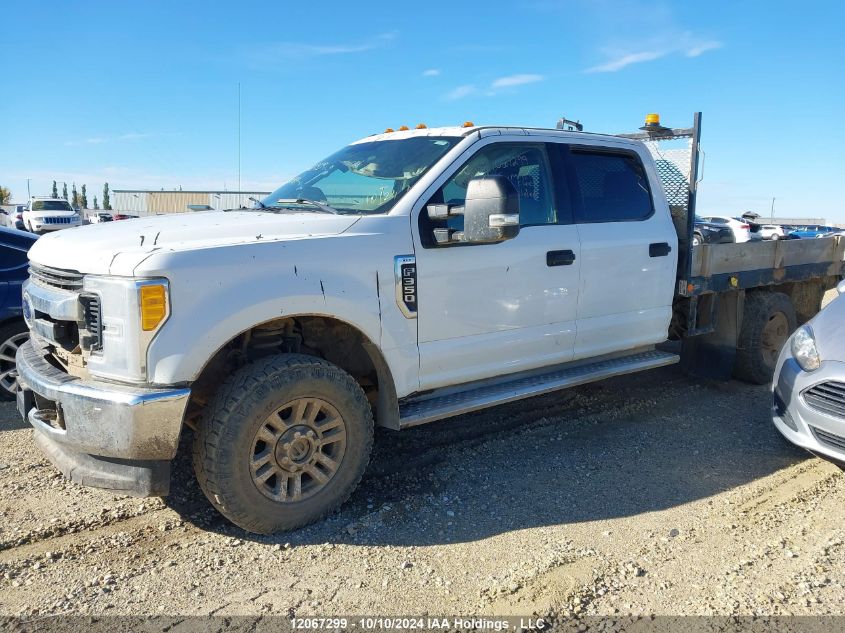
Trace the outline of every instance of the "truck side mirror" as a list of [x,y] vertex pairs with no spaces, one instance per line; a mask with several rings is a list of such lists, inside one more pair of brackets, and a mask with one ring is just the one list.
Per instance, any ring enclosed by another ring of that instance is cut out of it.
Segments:
[[516,237],[520,229],[518,192],[510,181],[505,176],[493,175],[471,179],[468,184],[463,214],[464,218],[463,241],[471,243],[495,243]]

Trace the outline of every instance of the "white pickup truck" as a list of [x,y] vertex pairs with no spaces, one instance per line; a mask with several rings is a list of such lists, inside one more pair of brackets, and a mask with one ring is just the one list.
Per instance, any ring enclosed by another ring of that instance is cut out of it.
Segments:
[[[196,477],[211,503],[230,520],[249,531],[265,533],[302,526],[337,508],[355,489],[368,463],[375,425],[399,429],[591,381],[677,362],[682,355],[689,371],[718,367],[758,383],[770,380],[778,350],[796,323],[818,311],[822,293],[841,278],[843,251],[840,239],[690,246],[693,230],[699,116],[694,128],[674,130],[652,123],[632,138],[549,129],[472,126],[391,131],[367,137],[338,151],[273,192],[256,209],[171,215],[72,229],[40,239],[30,251],[31,277],[24,287],[24,311],[32,339],[18,352],[19,410],[35,429],[35,440],[63,474],[80,483],[141,495],[167,495],[171,464],[186,426],[191,429]],[[686,139],[692,151],[691,169],[679,181],[677,164],[651,156],[658,141]],[[655,348],[668,339],[683,339],[683,355]]]

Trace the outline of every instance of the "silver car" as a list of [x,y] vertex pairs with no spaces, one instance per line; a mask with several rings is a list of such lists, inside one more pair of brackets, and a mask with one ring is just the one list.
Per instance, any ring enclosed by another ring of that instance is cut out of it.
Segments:
[[837,286],[839,296],[805,325],[797,329],[784,346],[777,362],[773,384],[773,420],[776,427],[785,438],[794,444],[845,466],[845,296],[845,280]]

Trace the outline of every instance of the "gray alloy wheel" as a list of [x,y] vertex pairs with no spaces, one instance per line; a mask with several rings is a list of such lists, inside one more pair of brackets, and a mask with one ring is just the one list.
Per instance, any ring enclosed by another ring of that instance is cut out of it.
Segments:
[[250,465],[253,482],[260,492],[274,501],[295,503],[314,495],[336,475],[346,449],[346,427],[342,416],[334,406],[319,398],[298,398],[281,406],[267,417],[253,438]]

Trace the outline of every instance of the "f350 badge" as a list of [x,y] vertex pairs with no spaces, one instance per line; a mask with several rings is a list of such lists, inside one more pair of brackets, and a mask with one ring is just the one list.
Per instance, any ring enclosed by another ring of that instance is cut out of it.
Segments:
[[400,310],[406,318],[412,319],[417,317],[417,282],[416,263],[415,256],[412,255],[394,256],[394,263],[396,298],[397,304]]

